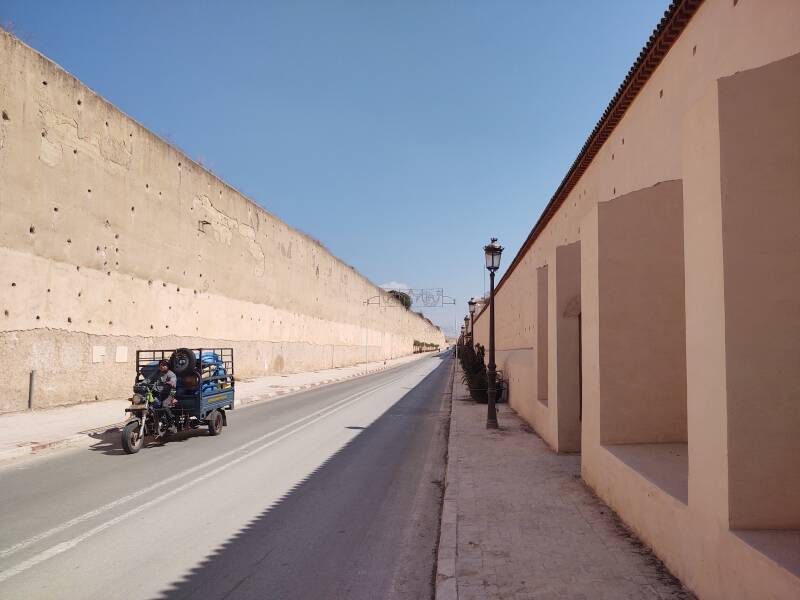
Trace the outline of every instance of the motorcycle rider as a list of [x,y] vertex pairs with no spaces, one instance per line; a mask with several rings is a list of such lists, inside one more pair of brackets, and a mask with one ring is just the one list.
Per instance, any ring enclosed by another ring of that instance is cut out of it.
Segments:
[[177,428],[170,407],[176,403],[175,393],[177,384],[177,378],[175,374],[169,367],[169,363],[166,359],[159,362],[159,369],[151,378],[151,382],[156,383],[156,388],[159,393],[158,400],[160,401],[160,405],[166,416],[170,433],[177,433]]

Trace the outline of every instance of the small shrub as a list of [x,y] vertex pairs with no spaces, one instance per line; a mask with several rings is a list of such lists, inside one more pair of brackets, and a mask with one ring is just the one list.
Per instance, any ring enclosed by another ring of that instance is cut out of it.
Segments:
[[458,351],[462,369],[462,380],[469,389],[471,397],[477,402],[485,404],[488,400],[487,390],[488,386],[488,379],[486,367],[484,361],[484,356],[483,347],[479,345],[475,347],[470,343],[466,343],[462,340],[459,344]]

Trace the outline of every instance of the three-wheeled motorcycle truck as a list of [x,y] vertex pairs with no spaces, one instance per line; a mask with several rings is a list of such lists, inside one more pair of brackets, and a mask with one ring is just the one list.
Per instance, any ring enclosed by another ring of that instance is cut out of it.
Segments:
[[177,379],[175,394],[176,404],[170,407],[175,424],[179,430],[198,429],[202,424],[207,426],[209,435],[217,436],[227,424],[226,410],[234,409],[235,382],[233,348],[180,348],[172,350],[139,350],[136,354],[136,375],[130,407],[125,409],[130,416],[122,431],[122,446],[126,453],[136,453],[142,448],[147,437],[160,438],[169,432],[169,424],[166,413],[158,401],[159,391],[158,370],[160,361],[167,360]]

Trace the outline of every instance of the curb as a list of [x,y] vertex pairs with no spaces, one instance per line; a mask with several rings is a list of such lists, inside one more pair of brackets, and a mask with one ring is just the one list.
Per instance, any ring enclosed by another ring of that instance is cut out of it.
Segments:
[[456,368],[454,363],[450,389],[451,399],[451,417],[448,424],[448,443],[447,460],[444,481],[444,497],[443,497],[435,579],[435,592],[434,597],[438,600],[457,600],[458,593],[456,567],[457,549],[457,521],[458,507],[455,487],[450,484],[455,479],[452,467],[452,455],[450,451],[450,446],[452,433],[452,406],[453,384]]
[[[13,448],[5,450],[0,450],[0,464],[18,458],[35,455],[45,451],[68,447],[78,444],[87,438],[90,433],[105,432],[119,429],[124,421],[120,421],[109,425],[96,427],[90,430],[72,434],[63,438],[42,443],[34,442],[25,443]],[[307,390],[366,376],[415,362],[420,359],[415,359],[396,365],[384,366],[372,371],[355,373],[338,378],[328,379],[314,383],[292,386],[287,389],[268,393],[249,402],[245,401],[236,403],[241,407],[247,407]],[[419,358],[427,355],[423,354]]]

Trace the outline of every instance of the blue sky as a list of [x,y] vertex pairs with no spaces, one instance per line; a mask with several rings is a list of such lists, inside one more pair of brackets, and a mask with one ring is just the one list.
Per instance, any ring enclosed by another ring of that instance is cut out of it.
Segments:
[[493,234],[506,248],[502,263],[509,264],[666,8],[669,0],[388,1],[158,1],[2,0],[0,22],[154,132],[169,140],[274,214],[323,242],[332,252],[378,284],[400,282],[413,287],[439,287],[458,300],[457,314],[449,307],[422,311],[449,333],[466,312],[466,299],[484,293],[483,246]]

